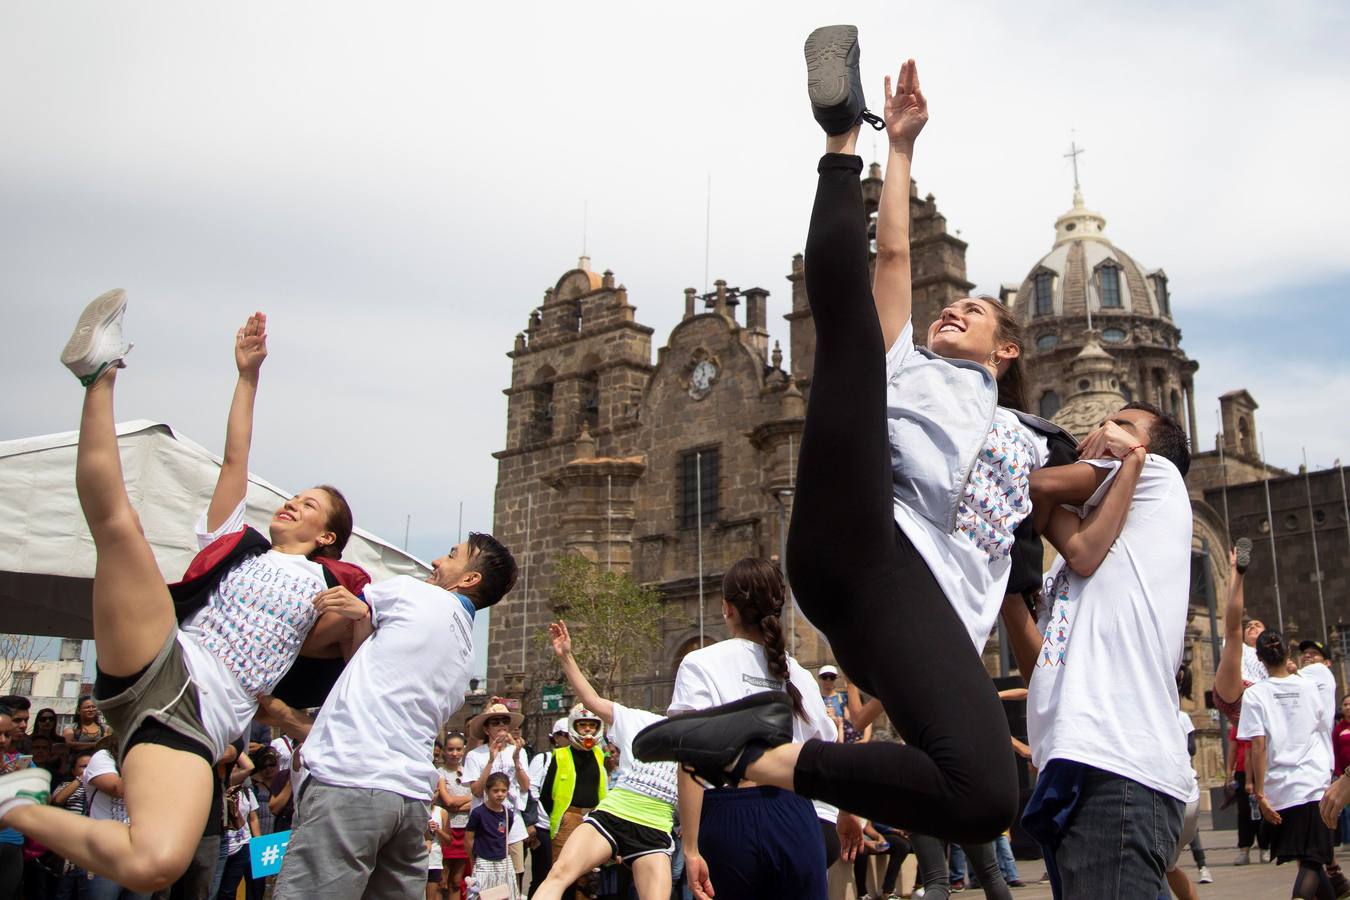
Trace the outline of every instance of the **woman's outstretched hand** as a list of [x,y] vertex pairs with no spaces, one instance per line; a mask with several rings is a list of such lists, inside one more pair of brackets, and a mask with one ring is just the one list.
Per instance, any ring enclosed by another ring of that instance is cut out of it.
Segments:
[[257,374],[267,355],[266,338],[266,316],[261,312],[255,312],[237,333],[235,351],[236,365],[241,374]]
[[888,138],[893,149],[904,151],[912,150],[914,142],[928,120],[927,102],[920,88],[916,65],[913,59],[909,59],[901,67],[894,93],[891,77],[886,75],[884,86],[885,93],[884,117]]
[[572,643],[565,621],[560,621],[548,624],[551,644],[556,656],[563,658],[572,653]]

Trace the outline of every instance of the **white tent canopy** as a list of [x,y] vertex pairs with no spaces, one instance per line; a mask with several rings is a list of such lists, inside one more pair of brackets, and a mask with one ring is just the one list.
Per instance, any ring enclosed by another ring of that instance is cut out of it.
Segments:
[[[92,638],[90,598],[95,562],[94,545],[81,511],[75,488],[76,432],[0,442],[0,632]],[[210,502],[221,460],[165,424],[138,419],[116,427],[127,490],[166,581],[177,581],[197,552],[193,525]],[[405,573],[424,578],[430,568],[418,559],[358,527],[346,547],[342,559],[362,566],[375,581]],[[276,508],[292,494],[250,473],[246,502],[246,520],[264,532]]]

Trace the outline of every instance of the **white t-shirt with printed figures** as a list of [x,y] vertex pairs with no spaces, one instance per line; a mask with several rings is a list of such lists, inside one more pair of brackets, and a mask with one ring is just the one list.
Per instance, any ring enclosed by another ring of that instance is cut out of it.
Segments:
[[1333,761],[1330,742],[1331,714],[1320,692],[1316,679],[1297,674],[1283,677],[1271,677],[1244,689],[1243,710],[1238,723],[1238,740],[1264,736],[1267,742],[1267,768],[1263,788],[1268,803],[1278,811],[1320,799],[1329,784]]
[[[1031,513],[1030,473],[1044,465],[1049,453],[1047,440],[1022,424],[1012,412],[998,407],[988,436],[973,465],[959,505],[955,532],[945,532],[919,511],[897,500],[894,505],[895,521],[923,559],[966,628],[977,651],[982,653],[1000,610],[1011,570],[1015,528]],[[904,390],[903,370],[909,360],[916,359],[913,341],[913,324],[909,322],[887,355],[888,400]],[[903,448],[892,447],[892,454],[903,453]],[[904,404],[887,403],[892,410]]]
[[[226,746],[245,733],[257,709],[256,696],[270,693],[293,664],[317,617],[313,604],[315,596],[327,588],[321,565],[301,556],[272,550],[242,560],[221,579],[205,605],[181,625],[178,638],[187,666],[200,695],[202,719],[217,758]],[[221,527],[208,533],[205,513],[196,525],[198,547],[205,548],[218,538],[243,528],[244,505],[242,501]]]
[[632,708],[613,702],[613,722],[605,734],[619,749],[619,767],[610,779],[610,790],[618,787],[673,804],[678,801],[677,778],[677,764],[673,762],[648,763],[637,760],[632,751],[633,739],[642,729],[657,722],[663,721],[665,717],[644,710]]
[[1254,683],[1264,680],[1268,677],[1268,671],[1264,664],[1260,662],[1256,654],[1255,648],[1244,643],[1242,649],[1242,677],[1244,681]]
[[[1131,779],[1185,802],[1195,786],[1184,734],[1177,716],[1179,700],[1174,676],[1181,662],[1190,586],[1192,510],[1184,482],[1173,463],[1151,454],[1143,466],[1122,531],[1092,576],[1076,576],[1059,557],[1050,569],[1039,627],[1044,639],[1027,700],[1028,736],[1037,769],[1056,759],[1079,762]],[[1112,470],[1083,512],[1099,504],[1113,484],[1118,461],[1081,462]]]

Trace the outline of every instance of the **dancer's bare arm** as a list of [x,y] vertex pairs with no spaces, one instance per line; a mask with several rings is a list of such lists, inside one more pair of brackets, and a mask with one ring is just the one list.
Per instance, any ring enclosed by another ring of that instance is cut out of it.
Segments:
[[313,603],[319,616],[302,646],[301,655],[318,658],[336,658],[341,655],[348,662],[363,641],[373,633],[370,610],[366,602],[340,585],[316,594]]
[[911,315],[912,295],[910,247],[910,171],[915,140],[928,120],[927,102],[920,88],[915,62],[911,59],[902,64],[894,94],[890,75],[885,78],[885,118],[889,149],[885,178],[879,204],[876,232],[877,250],[873,286],[874,300],[887,350],[894,344]]
[[1085,577],[1092,575],[1105,557],[1123,528],[1146,457],[1145,449],[1133,444],[1133,437],[1112,422],[1099,429],[1107,434],[1108,450],[1122,460],[1121,467],[1101,503],[1084,519],[1069,510],[1057,506],[1051,517],[1046,536],[1064,558],[1071,571]]
[[1043,534],[1048,526],[1052,512],[1061,505],[1081,506],[1088,501],[1108,475],[1108,470],[1087,464],[1072,464],[1039,468],[1031,473],[1029,480],[1035,526],[1038,533]]
[[682,844],[686,859],[686,872],[688,884],[695,900],[712,900],[714,888],[711,883],[707,865],[698,850],[699,827],[703,802],[704,789],[687,772],[680,770],[678,774],[678,806],[680,818]]
[[1036,663],[1042,644],[1042,636],[1022,596],[1018,594],[1007,594],[1003,601],[1001,614],[1018,669],[1024,681],[1028,686],[1036,667]]
[[276,725],[287,737],[301,741],[307,738],[315,720],[303,712],[294,709],[283,701],[271,695],[262,695],[257,698],[259,707],[255,720],[263,724]]
[[1242,621],[1245,601],[1244,594],[1244,574],[1237,571],[1236,550],[1230,550],[1230,570],[1229,593],[1224,609],[1224,641],[1214,680],[1214,690],[1217,696],[1231,704],[1240,699],[1244,688],[1242,674],[1242,653],[1244,645],[1242,638]]
[[1270,806],[1264,794],[1264,780],[1268,770],[1267,739],[1265,735],[1253,736],[1247,758],[1252,784],[1252,794],[1257,798],[1260,811],[1265,820],[1276,825],[1281,824],[1282,818],[1279,813]]
[[564,675],[580,703],[600,717],[606,726],[612,726],[614,721],[614,708],[613,703],[599,695],[581,670],[573,654],[570,634],[565,622],[561,620],[548,626],[552,649],[557,656]]
[[223,462],[207,515],[207,527],[212,533],[223,524],[245,496],[248,476],[248,462],[252,436],[254,407],[261,365],[266,357],[266,315],[256,311],[236,334],[235,359],[239,374],[229,413]]

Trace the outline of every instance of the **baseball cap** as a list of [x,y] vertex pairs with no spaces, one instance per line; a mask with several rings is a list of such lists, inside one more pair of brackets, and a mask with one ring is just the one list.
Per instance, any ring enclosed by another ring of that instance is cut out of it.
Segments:
[[1310,649],[1315,650],[1326,660],[1331,658],[1326,648],[1320,641],[1309,639],[1301,642],[1298,646],[1300,653],[1305,652]]
[[551,733],[555,734],[560,733],[568,733],[569,730],[567,718],[558,718],[553,724]]
[[839,672],[834,666],[828,664],[821,667],[818,671],[818,677],[823,677],[829,675],[838,676]]

